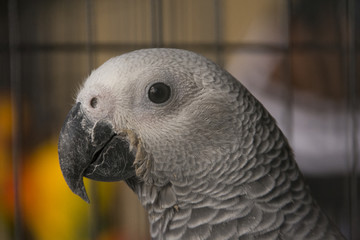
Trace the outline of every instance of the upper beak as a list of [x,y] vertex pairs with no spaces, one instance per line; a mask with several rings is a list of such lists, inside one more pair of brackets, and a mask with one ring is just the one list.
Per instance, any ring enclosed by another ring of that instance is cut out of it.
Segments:
[[133,166],[134,156],[129,150],[129,144],[125,137],[115,134],[112,125],[105,121],[92,122],[82,110],[81,103],[77,103],[69,112],[60,133],[58,147],[60,166],[65,180],[72,191],[86,201],[89,202],[83,181],[84,176],[93,180],[106,181],[112,181],[125,180],[135,175],[135,171]]

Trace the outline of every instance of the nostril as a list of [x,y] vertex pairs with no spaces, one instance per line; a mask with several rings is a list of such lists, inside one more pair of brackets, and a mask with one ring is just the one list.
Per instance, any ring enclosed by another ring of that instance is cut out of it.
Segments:
[[97,97],[93,97],[90,101],[90,104],[92,108],[96,108],[98,104],[98,98]]

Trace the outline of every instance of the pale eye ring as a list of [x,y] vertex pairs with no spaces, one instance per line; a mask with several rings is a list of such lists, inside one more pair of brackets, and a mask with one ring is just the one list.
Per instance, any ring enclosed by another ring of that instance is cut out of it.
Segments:
[[96,108],[98,104],[98,98],[97,97],[93,97],[90,101],[90,105],[92,108]]

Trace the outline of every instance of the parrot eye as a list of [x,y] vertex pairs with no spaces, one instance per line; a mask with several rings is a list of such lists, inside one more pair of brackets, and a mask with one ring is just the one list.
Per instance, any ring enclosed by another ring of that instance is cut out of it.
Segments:
[[160,104],[165,102],[169,99],[171,94],[171,90],[169,86],[163,83],[159,82],[154,84],[149,88],[148,95],[149,99],[153,102],[157,104]]
[[90,100],[90,105],[92,108],[96,108],[98,104],[98,98],[94,97]]

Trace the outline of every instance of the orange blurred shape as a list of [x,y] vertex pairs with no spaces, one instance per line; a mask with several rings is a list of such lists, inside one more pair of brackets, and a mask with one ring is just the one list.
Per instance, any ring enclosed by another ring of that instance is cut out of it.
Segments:
[[12,150],[11,146],[12,140],[12,108],[11,101],[9,95],[0,92],[0,197],[0,217],[3,217],[12,221],[14,213],[14,197],[13,180],[12,157]]

